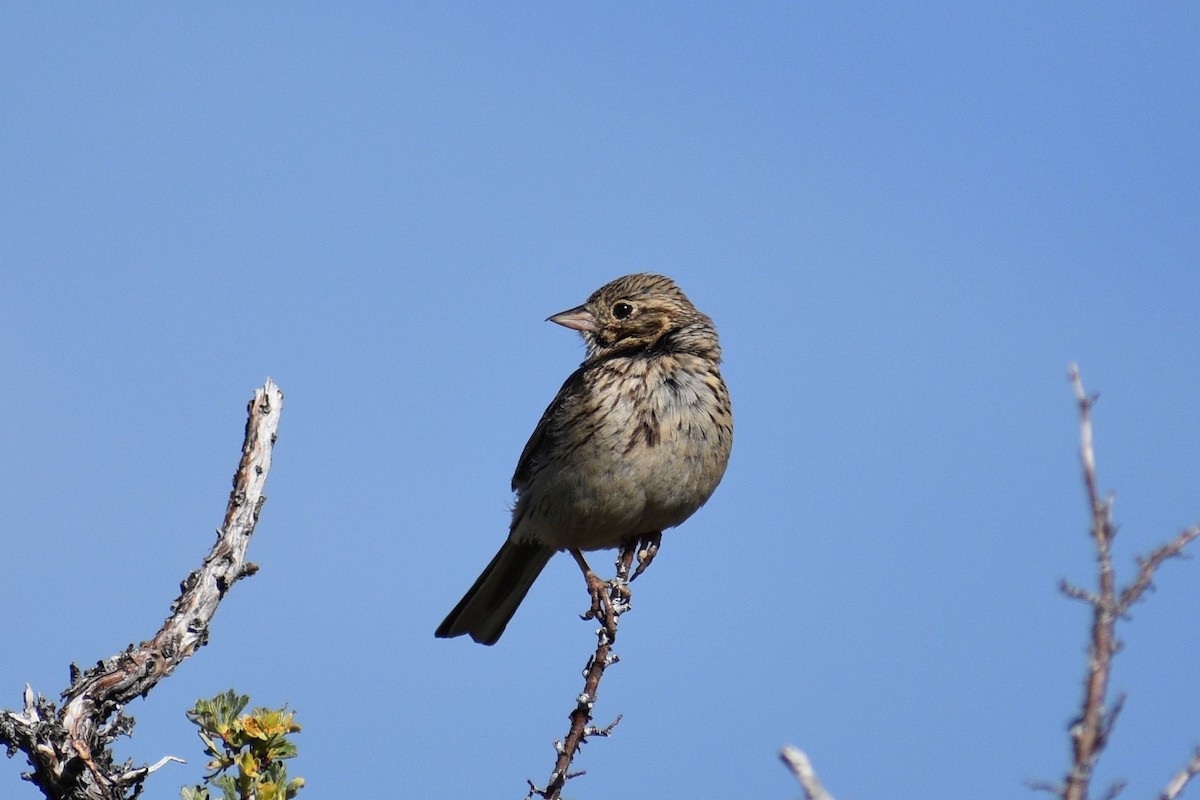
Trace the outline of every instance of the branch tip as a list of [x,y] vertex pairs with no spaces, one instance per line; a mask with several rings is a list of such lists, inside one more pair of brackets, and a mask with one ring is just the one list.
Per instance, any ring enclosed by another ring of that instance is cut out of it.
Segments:
[[832,796],[823,787],[806,753],[791,745],[786,745],[781,749],[780,758],[788,767],[803,790],[807,800],[833,800]]

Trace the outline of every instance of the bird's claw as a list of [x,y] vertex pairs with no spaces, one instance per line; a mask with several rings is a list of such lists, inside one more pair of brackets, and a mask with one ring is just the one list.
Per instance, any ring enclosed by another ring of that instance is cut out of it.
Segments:
[[[606,630],[610,641],[615,639],[617,627],[617,616],[628,608],[627,596],[629,591],[626,586],[623,595],[617,584],[625,583],[618,579],[610,582],[604,580],[590,570],[585,573],[591,604],[587,612],[581,615],[583,620],[598,619]],[[614,598],[613,594],[620,595]]]
[[662,535],[660,531],[640,536],[636,543],[637,566],[629,580],[632,581],[642,574],[654,559],[660,548]]

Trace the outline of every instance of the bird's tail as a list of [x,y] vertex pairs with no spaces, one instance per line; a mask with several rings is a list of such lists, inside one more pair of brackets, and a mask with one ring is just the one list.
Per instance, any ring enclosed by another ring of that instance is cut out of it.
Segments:
[[449,638],[468,633],[474,641],[491,646],[498,640],[530,588],[555,551],[539,544],[506,541],[473,585],[437,629],[435,635],[440,638]]

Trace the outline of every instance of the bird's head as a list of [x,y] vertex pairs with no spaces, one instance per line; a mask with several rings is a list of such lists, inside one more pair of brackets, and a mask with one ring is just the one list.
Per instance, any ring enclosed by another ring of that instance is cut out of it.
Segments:
[[586,343],[589,359],[652,349],[669,337],[687,334],[680,343],[687,341],[714,349],[719,357],[715,331],[709,318],[697,310],[671,279],[658,275],[639,273],[621,277],[596,290],[584,304],[552,316],[548,320],[580,332]]

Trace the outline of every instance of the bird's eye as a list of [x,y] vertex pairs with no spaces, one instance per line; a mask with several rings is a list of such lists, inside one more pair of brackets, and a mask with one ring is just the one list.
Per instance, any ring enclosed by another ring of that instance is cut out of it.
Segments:
[[615,318],[619,320],[622,320],[630,316],[634,310],[632,304],[625,302],[618,302],[612,306],[612,313]]

